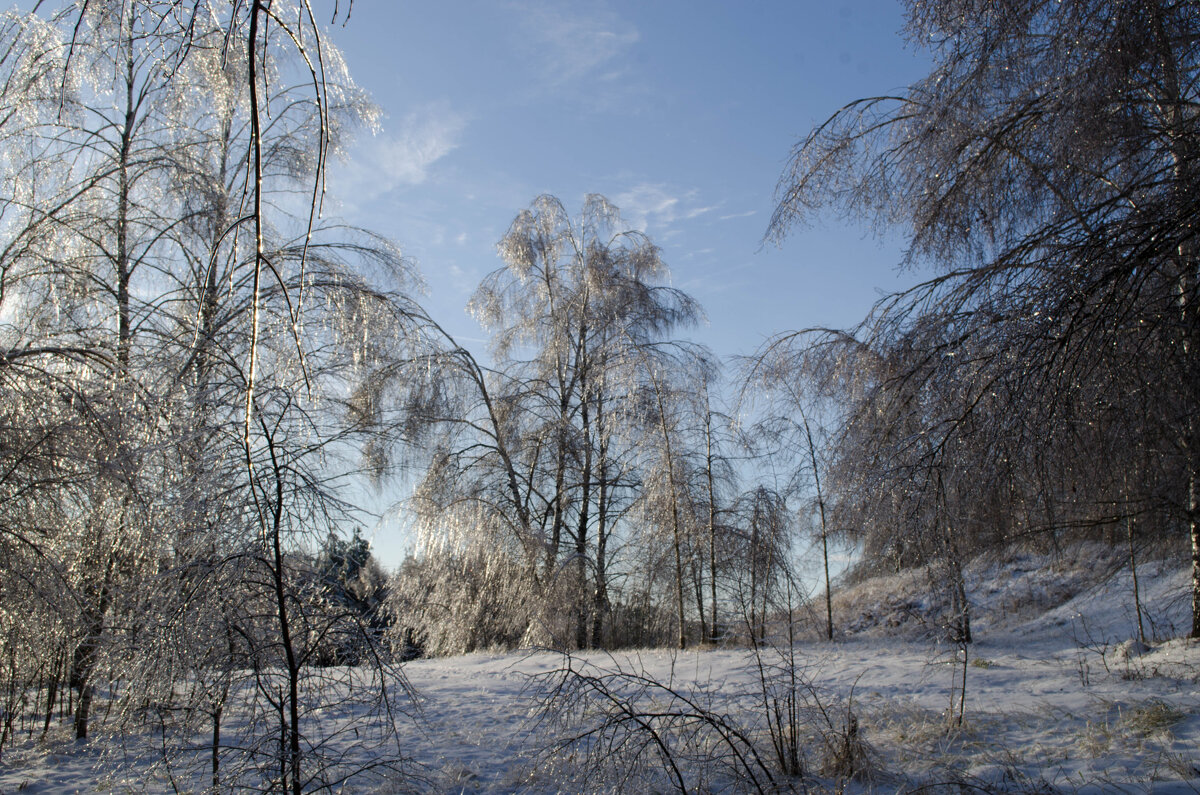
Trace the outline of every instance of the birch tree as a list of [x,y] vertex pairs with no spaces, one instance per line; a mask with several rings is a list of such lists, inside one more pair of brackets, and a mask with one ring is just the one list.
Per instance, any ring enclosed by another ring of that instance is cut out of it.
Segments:
[[469,544],[471,534],[497,533],[490,545],[517,553],[522,579],[533,592],[521,600],[555,608],[529,617],[541,641],[583,647],[603,640],[616,527],[634,500],[637,408],[634,399],[649,348],[698,316],[698,308],[687,295],[664,284],[667,271],[657,249],[644,234],[623,227],[618,210],[601,196],[589,196],[578,216],[572,216],[555,196],[542,196],[517,216],[498,248],[505,265],[487,276],[472,299],[472,309],[490,335],[494,367],[486,369],[452,339],[439,360],[448,383],[444,405],[431,397],[423,408],[434,412],[428,420],[444,429],[419,496],[433,528],[429,552],[443,549],[447,534]]
[[950,357],[983,335],[998,343],[989,353],[1029,405],[1007,407],[1060,427],[1092,392],[1087,376],[1097,360],[1114,364],[1152,357],[1163,375],[1144,418],[1178,466],[1173,494],[1158,504],[1190,540],[1193,571],[1193,636],[1200,636],[1200,470],[1194,421],[1200,399],[1194,349],[1197,332],[1196,228],[1200,35],[1194,5],[1187,2],[1007,2],[983,4],[945,0],[907,3],[909,38],[933,57],[931,74],[899,95],[859,99],[840,110],[797,145],[778,189],[779,202],[769,233],[777,239],[826,202],[899,225],[910,235],[909,262],[936,262],[939,275],[881,306],[884,322],[894,330],[929,314],[954,324],[938,352]]
[[[322,164],[355,126],[373,121],[373,112],[304,2],[90,2],[68,3],[49,21],[22,18],[4,56],[5,106],[0,132],[14,134],[4,166],[23,172],[3,201],[3,377],[22,388],[5,393],[2,450],[23,448],[5,481],[4,510],[29,497],[30,477],[40,480],[38,509],[11,538],[26,554],[5,557],[5,582],[41,583],[30,605],[6,588],[4,620],[31,613],[46,629],[44,650],[7,635],[47,688],[47,723],[63,680],[77,688],[74,724],[77,737],[88,734],[94,683],[119,678],[125,687],[108,689],[116,714],[136,723],[155,710],[211,718],[211,782],[299,791],[313,785],[339,786],[353,770],[312,715],[328,681],[315,674],[322,637],[346,630],[345,614],[320,597],[307,555],[312,532],[322,537],[352,513],[339,488],[368,468],[385,473],[390,448],[407,433],[381,394],[405,380],[403,351],[418,312],[406,295],[409,275],[394,246],[374,235],[321,222]],[[395,672],[376,666],[365,688],[350,691],[370,703],[388,737]],[[224,704],[235,695],[252,718],[234,741],[221,733]],[[196,683],[187,710],[168,710],[181,681]],[[285,210],[297,189],[312,200],[297,216]],[[179,738],[196,728],[185,720],[174,723]],[[394,753],[369,765],[396,763]]]

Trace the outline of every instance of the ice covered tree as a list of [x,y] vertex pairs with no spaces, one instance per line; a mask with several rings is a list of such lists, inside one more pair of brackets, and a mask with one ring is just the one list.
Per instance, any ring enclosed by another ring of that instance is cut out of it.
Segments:
[[[314,671],[322,639],[339,631],[348,613],[324,599],[311,567],[314,543],[353,512],[339,489],[366,466],[383,474],[391,446],[406,433],[380,394],[406,378],[399,364],[417,310],[406,297],[408,272],[394,247],[377,237],[320,221],[324,161],[357,125],[372,122],[372,110],[304,2],[67,2],[52,17],[6,16],[3,64],[6,191],[3,202],[3,378],[8,379],[0,450],[18,455],[6,469],[4,511],[37,495],[37,505],[3,534],[22,554],[4,557],[4,580],[29,586],[4,590],[4,623],[43,626],[41,647],[9,634],[23,671],[47,683],[48,716],[63,681],[77,688],[75,733],[86,735],[94,682],[122,681],[108,692],[118,716],[135,723],[178,698],[179,681],[195,682],[187,709],[161,715],[207,715],[212,721],[212,781],[233,782],[299,791],[315,782],[335,783],[347,774],[345,760],[312,717],[317,697],[332,692]],[[224,701],[236,695],[248,711],[247,734],[225,743],[220,732]],[[393,672],[377,666],[360,695],[390,716]],[[5,679],[16,687],[16,664]]]
[[442,433],[419,496],[432,534],[431,549],[444,547],[446,534],[459,537],[452,550],[481,533],[494,533],[493,547],[516,555],[530,594],[519,609],[528,610],[531,603],[554,605],[553,613],[529,617],[544,640],[583,647],[603,638],[613,540],[620,519],[635,497],[635,427],[640,410],[633,400],[651,348],[697,316],[699,310],[688,296],[664,284],[666,271],[658,250],[644,234],[624,227],[616,207],[594,194],[575,217],[553,196],[542,196],[517,216],[498,248],[505,265],[485,278],[472,301],[473,310],[490,336],[494,366],[488,370],[457,344],[439,359],[447,378],[446,405],[430,405]]
[[[989,380],[965,378],[964,411],[951,420],[968,424],[992,395],[1022,397],[990,417],[1022,416],[1019,427],[1053,429],[1028,443],[1038,448],[1080,417],[1106,410],[1110,426],[1137,430],[1136,449],[1163,451],[1175,484],[1166,494],[1143,482],[1134,487],[1183,530],[1193,551],[1193,636],[1200,636],[1200,467],[1194,419],[1200,398],[1194,349],[1200,329],[1197,312],[1198,102],[1200,19],[1190,2],[974,2],[970,0],[911,1],[907,5],[909,39],[932,56],[930,75],[897,95],[855,100],[799,142],[781,182],[770,234],[778,238],[828,202],[900,226],[910,235],[909,261],[933,263],[939,274],[883,305],[870,334],[898,341],[910,325],[936,321],[946,328],[927,354],[967,368],[980,368],[980,354],[1005,388],[993,391]],[[1148,399],[1132,406],[1096,375],[1117,371],[1146,377],[1130,386]],[[1157,377],[1141,366],[1154,361]]]

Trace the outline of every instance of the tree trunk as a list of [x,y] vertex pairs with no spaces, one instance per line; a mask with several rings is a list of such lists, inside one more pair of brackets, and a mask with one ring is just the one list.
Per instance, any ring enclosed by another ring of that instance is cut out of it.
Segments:
[[58,695],[58,691],[65,663],[65,651],[61,651],[55,658],[51,666],[51,673],[47,685],[47,698],[42,733],[41,733],[44,740],[52,721],[54,708]]
[[809,422],[806,415],[801,412],[813,475],[819,511],[820,530],[825,583],[826,587],[825,596],[826,617],[827,621],[826,630],[827,640],[832,641],[833,637],[831,590],[831,583],[829,567],[828,542],[828,532],[825,506],[814,442]]
[[220,744],[220,731],[223,708],[217,705],[212,714],[211,759],[211,785],[214,793],[220,792],[219,754]]
[[757,604],[759,571],[759,507],[755,505],[751,523],[751,534],[749,556],[750,581],[749,608],[749,624],[748,629],[750,633],[752,642],[759,638],[759,628],[756,618],[755,612]]
[[[710,643],[716,644],[720,636],[717,622],[716,563],[716,516],[717,512],[713,471],[714,459],[712,440],[712,413],[707,404],[708,398],[707,388],[705,392],[706,407],[705,422],[706,476],[708,495],[708,553],[711,619],[708,634]],[[701,624],[703,624],[703,613],[701,613]]]
[[[284,766],[290,771],[292,795],[302,795],[299,704],[298,706],[300,668],[291,632],[291,619],[288,607],[285,581],[286,573],[282,550],[281,528],[283,505],[282,473],[279,469],[278,463],[273,461],[275,481],[275,504],[272,508],[270,535],[272,562],[272,580],[276,602],[276,616],[287,676],[286,719],[281,728],[287,742],[281,742],[281,747],[284,751]],[[269,441],[271,452],[274,459],[274,444]]]
[[1128,514],[1125,521],[1126,525],[1130,569],[1131,571],[1138,638],[1139,642],[1145,644],[1146,640],[1140,600],[1140,592],[1136,562],[1135,539],[1135,519]]
[[652,372],[651,377],[656,394],[660,429],[663,436],[664,448],[663,452],[667,469],[675,570],[675,591],[677,615],[677,648],[682,649],[686,648],[686,627],[685,622],[681,522],[674,468],[673,452],[666,414],[665,401],[661,385]]
[[1192,625],[1189,637],[1193,639],[1200,639],[1200,504],[1198,504],[1197,474],[1194,468],[1189,474],[1188,492],[1189,526],[1192,554]]
[[955,560],[952,567],[953,573],[953,608],[956,614],[955,637],[956,642],[967,644],[972,643],[972,636],[970,618],[970,607],[966,592],[963,569],[960,561]]
[[[1186,516],[1192,552],[1192,625],[1189,637],[1200,640],[1200,453],[1197,449],[1196,413],[1199,408],[1197,375],[1194,363],[1195,334],[1200,333],[1200,308],[1196,304],[1197,268],[1195,235],[1182,239],[1175,251],[1176,289],[1181,330],[1178,342],[1184,360],[1181,367],[1182,391],[1186,420],[1182,443],[1186,472]],[[1178,58],[1164,22],[1161,5],[1153,2],[1150,7],[1162,73],[1162,106],[1177,195],[1184,196],[1194,189],[1191,171],[1194,153],[1200,145],[1187,111],[1190,101],[1182,86]],[[1174,227],[1180,230],[1191,228],[1193,222],[1180,205]]]
[[584,431],[584,461],[582,469],[582,478],[579,516],[575,544],[577,582],[575,643],[577,649],[585,649],[588,645],[587,621],[588,615],[586,550],[591,492],[592,440],[587,399],[582,400],[581,415]]
[[598,425],[599,453],[597,493],[597,522],[593,601],[592,648],[601,648],[604,644],[604,630],[605,620],[608,609],[607,582],[607,546],[608,536],[607,515],[609,492],[607,458],[607,443],[603,438],[602,413],[598,412],[597,421]]
[[700,626],[700,640],[703,641],[706,634],[704,626],[705,611],[704,606],[703,569],[703,557],[700,551],[696,549],[691,557],[691,561],[693,573],[693,586],[696,602]]
[[[98,660],[99,647],[103,634],[105,617],[109,607],[116,552],[109,551],[96,605],[88,608],[86,619],[87,633],[73,656],[71,683],[79,692],[79,699],[75,706],[74,727],[76,739],[87,739],[93,693],[92,680]],[[122,508],[122,526],[124,525],[125,507]]]

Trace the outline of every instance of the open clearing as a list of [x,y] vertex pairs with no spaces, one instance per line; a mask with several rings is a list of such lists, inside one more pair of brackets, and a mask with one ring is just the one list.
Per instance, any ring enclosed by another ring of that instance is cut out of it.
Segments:
[[[968,785],[967,791],[1200,792],[1200,645],[1180,639],[1158,641],[1145,651],[1133,643],[1128,579],[1119,574],[1097,584],[1087,582],[1078,554],[1074,565],[1056,568],[1043,559],[970,568],[977,642],[970,644],[963,725],[953,727],[947,716],[961,687],[962,659],[957,648],[918,636],[911,625],[922,606],[891,591],[898,582],[876,581],[851,589],[839,602],[840,621],[849,623],[856,612],[862,625],[858,634],[829,643],[803,640],[793,647],[802,693],[801,727],[812,733],[803,749],[808,786],[888,793],[950,782]],[[557,746],[565,734],[596,723],[598,713],[581,711],[547,722],[539,706],[567,660],[575,671],[588,675],[621,672],[646,676],[731,721],[767,747],[755,656],[744,648],[677,651],[655,650],[565,655],[535,651],[415,660],[403,666],[419,702],[399,718],[402,750],[414,763],[406,776],[353,778],[344,791],[515,792],[540,793],[632,789],[630,774],[648,789],[671,789],[652,752],[635,759],[628,746],[604,760],[611,777],[587,766],[579,745],[568,751]],[[172,791],[147,735],[119,743],[103,728],[84,744],[65,739],[20,738],[0,766],[0,792]],[[1185,618],[1186,571],[1150,564],[1143,575],[1143,600],[1153,628],[1170,633]],[[843,730],[850,712],[859,724],[863,748],[860,770],[852,781],[830,774],[824,738]],[[686,752],[685,780],[691,788],[741,790],[722,770],[718,748],[708,760]],[[787,660],[786,651],[771,647],[762,652],[765,663]]]

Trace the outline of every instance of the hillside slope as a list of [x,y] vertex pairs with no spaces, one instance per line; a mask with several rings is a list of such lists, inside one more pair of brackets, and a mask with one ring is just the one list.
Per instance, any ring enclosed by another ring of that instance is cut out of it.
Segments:
[[[963,568],[970,608],[972,629],[977,638],[997,638],[1009,635],[1090,642],[1117,642],[1138,637],[1133,581],[1125,550],[1098,543],[1075,544],[1051,554],[1016,549],[999,558],[977,558]],[[949,605],[938,595],[937,570],[926,567],[866,579],[843,588],[834,585],[834,624],[844,637],[883,637],[936,638],[945,634],[941,619]],[[1144,632],[1148,642],[1184,635],[1190,625],[1190,572],[1176,561],[1157,559],[1138,561],[1137,570]]]

